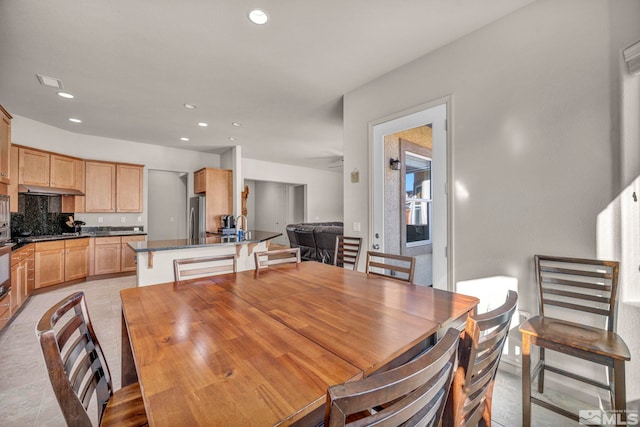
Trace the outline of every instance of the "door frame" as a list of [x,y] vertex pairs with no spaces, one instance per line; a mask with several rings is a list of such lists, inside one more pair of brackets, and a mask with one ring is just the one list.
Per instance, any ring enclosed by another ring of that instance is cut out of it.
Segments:
[[[444,206],[437,207],[434,200],[434,209],[444,209],[443,216],[446,220],[445,234],[437,236],[434,229],[434,257],[440,257],[444,256],[445,260],[441,261],[438,266],[434,263],[433,286],[440,289],[453,290],[454,279],[453,274],[453,197],[451,185],[452,179],[452,134],[451,130],[452,96],[448,95],[430,102],[419,105],[370,122],[368,127],[369,151],[369,168],[370,172],[369,187],[369,241],[371,249],[377,243],[382,245],[379,250],[384,250],[384,243],[381,238],[376,239],[375,234],[377,229],[380,237],[384,237],[384,224],[375,224],[378,217],[377,212],[384,212],[384,188],[383,169],[375,166],[386,165],[384,161],[384,135],[423,125],[431,121],[425,118],[429,110],[444,109],[444,112],[439,111],[444,118],[444,141],[446,145],[445,150],[439,150],[439,154],[434,152],[434,165],[439,162],[446,166],[444,186],[439,188],[445,199]],[[436,192],[434,186],[434,198]]]

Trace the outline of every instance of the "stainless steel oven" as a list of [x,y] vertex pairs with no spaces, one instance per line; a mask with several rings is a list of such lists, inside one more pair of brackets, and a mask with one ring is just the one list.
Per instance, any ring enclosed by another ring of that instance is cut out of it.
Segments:
[[9,200],[10,200],[8,195],[0,195],[0,243],[9,241],[11,239],[10,222],[10,205]]

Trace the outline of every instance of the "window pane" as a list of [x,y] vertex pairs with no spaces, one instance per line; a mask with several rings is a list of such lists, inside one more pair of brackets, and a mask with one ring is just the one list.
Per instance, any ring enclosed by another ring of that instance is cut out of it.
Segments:
[[431,179],[431,160],[413,153],[405,152],[405,184],[406,188],[405,203],[406,211],[405,211],[407,243],[413,243],[417,242],[428,243],[431,239],[431,235],[430,224],[432,196]]

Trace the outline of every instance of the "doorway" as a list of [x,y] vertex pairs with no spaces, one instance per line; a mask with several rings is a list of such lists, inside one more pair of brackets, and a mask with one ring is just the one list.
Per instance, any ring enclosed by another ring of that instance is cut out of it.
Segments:
[[158,170],[148,170],[148,240],[169,240],[186,238],[186,228],[187,218],[186,214],[187,198],[187,185],[188,173]]
[[[447,103],[440,103],[400,114],[372,125],[372,171],[373,185],[371,207],[372,217],[370,235],[373,250],[416,256],[417,262],[415,283],[423,285],[431,285],[440,289],[449,289],[449,244],[448,197],[446,189],[448,174],[448,156],[446,127]],[[428,153],[408,145],[405,136],[411,129],[428,129],[431,134],[431,148]],[[384,141],[395,135],[399,137],[395,151]],[[418,187],[411,179],[421,179],[419,196],[415,191]],[[426,232],[429,236],[417,238],[416,234]],[[428,192],[423,189],[427,182],[430,188]],[[423,227],[428,223],[428,228]]]

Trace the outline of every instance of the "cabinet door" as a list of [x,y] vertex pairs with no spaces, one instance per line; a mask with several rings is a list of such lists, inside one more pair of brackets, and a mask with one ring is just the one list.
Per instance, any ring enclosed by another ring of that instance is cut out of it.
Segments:
[[145,237],[143,236],[122,236],[121,253],[121,272],[132,271],[137,271],[136,254],[133,250],[128,244],[130,242],[140,241],[144,241]]
[[70,157],[54,154],[50,154],[50,186],[55,187],[69,189],[74,189],[76,186],[76,170],[77,172],[76,164],[79,160]]
[[10,153],[10,183],[8,187],[8,190],[10,198],[10,212],[18,212],[18,184],[19,180],[18,176],[19,160],[19,148],[15,146],[11,146]]
[[89,272],[88,260],[89,260],[89,238],[84,238],[82,239],[65,240],[65,281],[69,281],[87,277]]
[[50,168],[50,154],[45,152],[24,148],[19,148],[19,183],[22,184],[42,186],[49,186]]
[[114,163],[85,161],[85,212],[115,212],[116,204],[116,166]]
[[201,169],[195,172],[194,173],[194,193],[197,194],[201,194],[206,192],[206,169]]
[[27,296],[31,295],[35,288],[35,253],[33,245],[29,245],[31,246],[26,249],[27,253],[26,259],[27,271]]
[[142,212],[142,196],[143,174],[143,167],[135,165],[117,164],[117,202],[116,206],[117,212]]
[[7,184],[10,182],[10,163],[9,154],[11,139],[11,116],[0,105],[0,182]]
[[17,263],[12,265],[11,270],[11,279],[10,302],[10,315],[12,315],[17,311],[18,307],[18,298],[19,282],[20,278],[19,269],[20,265]]
[[121,266],[121,243],[120,238],[107,237],[105,238],[95,238],[94,259],[94,274],[96,275],[116,273],[120,272]]
[[36,249],[35,256],[35,287],[36,289],[57,284],[64,282],[64,267],[64,247],[59,249],[41,250]]

